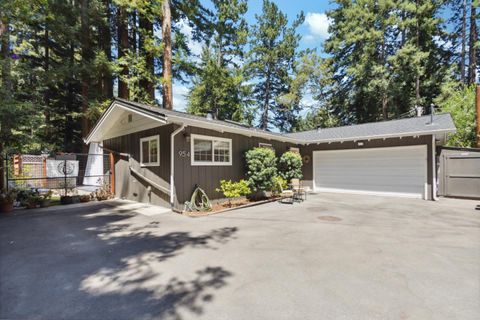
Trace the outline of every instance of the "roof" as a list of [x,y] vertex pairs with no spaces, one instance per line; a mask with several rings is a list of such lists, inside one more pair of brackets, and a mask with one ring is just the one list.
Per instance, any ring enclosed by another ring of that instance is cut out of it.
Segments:
[[[454,132],[456,129],[450,114],[446,113],[442,114],[437,114],[433,116],[433,124],[430,123],[431,116],[426,116],[402,119],[346,126],[291,133],[276,133],[252,127],[232,121],[224,121],[207,118],[173,110],[169,110],[140,103],[117,98],[111,105],[112,108],[117,104],[145,114],[146,116],[155,117],[163,121],[201,127],[221,131],[232,132],[250,136],[256,136],[268,139],[294,143],[299,144],[305,144],[321,142],[328,142],[396,137],[405,136],[415,136],[440,133]],[[107,115],[108,110],[101,119],[101,120]],[[85,139],[89,142],[90,138]],[[99,123],[95,126],[98,127]]]
[[449,113],[443,113],[434,115],[432,124],[430,115],[418,117],[385,121],[338,127],[313,130],[301,132],[285,134],[285,135],[302,141],[311,142],[327,142],[379,138],[403,136],[411,136],[449,132],[454,132],[456,128]]

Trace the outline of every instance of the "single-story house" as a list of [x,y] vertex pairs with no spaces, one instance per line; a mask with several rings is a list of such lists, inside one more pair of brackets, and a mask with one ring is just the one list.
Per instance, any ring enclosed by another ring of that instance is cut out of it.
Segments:
[[196,185],[204,189],[211,199],[221,198],[221,194],[215,191],[222,179],[240,180],[245,177],[246,168],[244,155],[247,150],[261,146],[273,148],[278,156],[288,150],[297,150],[303,158],[303,182],[316,192],[335,192],[384,195],[421,198],[431,200],[436,198],[437,176],[436,146],[444,144],[447,134],[456,130],[450,114],[440,114],[395,120],[292,133],[276,133],[262,130],[231,121],[223,121],[160,108],[117,98],[104,113],[85,140],[88,145],[93,142],[102,144],[105,151],[115,151],[115,192],[117,197],[168,206],[180,211],[185,201],[189,200]]

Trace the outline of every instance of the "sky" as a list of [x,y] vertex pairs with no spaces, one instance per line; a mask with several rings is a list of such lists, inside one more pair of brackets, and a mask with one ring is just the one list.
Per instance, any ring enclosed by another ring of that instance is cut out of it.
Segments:
[[[302,10],[305,15],[305,22],[299,27],[297,31],[302,37],[299,49],[316,48],[320,54],[323,41],[328,37],[328,27],[329,21],[324,13],[333,6],[329,1],[309,0],[276,0],[275,2],[281,11],[287,15],[289,22],[293,21]],[[186,108],[186,95],[188,94],[189,84],[173,83],[174,107],[175,110],[184,111]],[[249,25],[255,24],[255,14],[261,14],[263,0],[248,0],[248,11],[246,15],[246,19]],[[203,44],[192,41],[189,44],[193,53],[199,55]],[[182,28],[184,33],[188,36],[192,32],[185,24]],[[208,8],[213,8],[211,1],[207,0],[201,2]]]

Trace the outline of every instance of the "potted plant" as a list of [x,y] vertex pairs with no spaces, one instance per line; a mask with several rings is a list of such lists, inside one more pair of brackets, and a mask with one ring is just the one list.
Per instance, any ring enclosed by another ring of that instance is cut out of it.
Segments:
[[7,191],[0,191],[0,212],[7,213],[13,211],[13,206],[17,196],[17,191],[14,189]]
[[28,209],[32,209],[36,208],[40,201],[40,196],[37,194],[32,192],[27,198],[26,201],[26,208]]
[[41,195],[40,194],[40,199],[39,203],[41,208],[49,207],[51,202],[51,198],[53,194],[53,192],[54,191],[50,190],[48,192]]
[[91,196],[88,194],[84,195],[81,195],[80,198],[80,202],[83,203],[89,202],[91,200]]

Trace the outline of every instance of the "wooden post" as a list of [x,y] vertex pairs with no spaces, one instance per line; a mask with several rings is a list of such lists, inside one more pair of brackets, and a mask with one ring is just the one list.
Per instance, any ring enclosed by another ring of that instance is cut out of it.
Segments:
[[43,157],[42,164],[42,173],[44,178],[43,183],[43,188],[47,188],[48,186],[47,171],[47,167],[46,160],[47,162],[47,157]]
[[476,128],[476,134],[477,148],[480,148],[480,85],[477,85],[476,88],[476,123],[477,121]]
[[115,165],[113,153],[109,153],[110,172],[110,190],[113,195],[115,195]]

